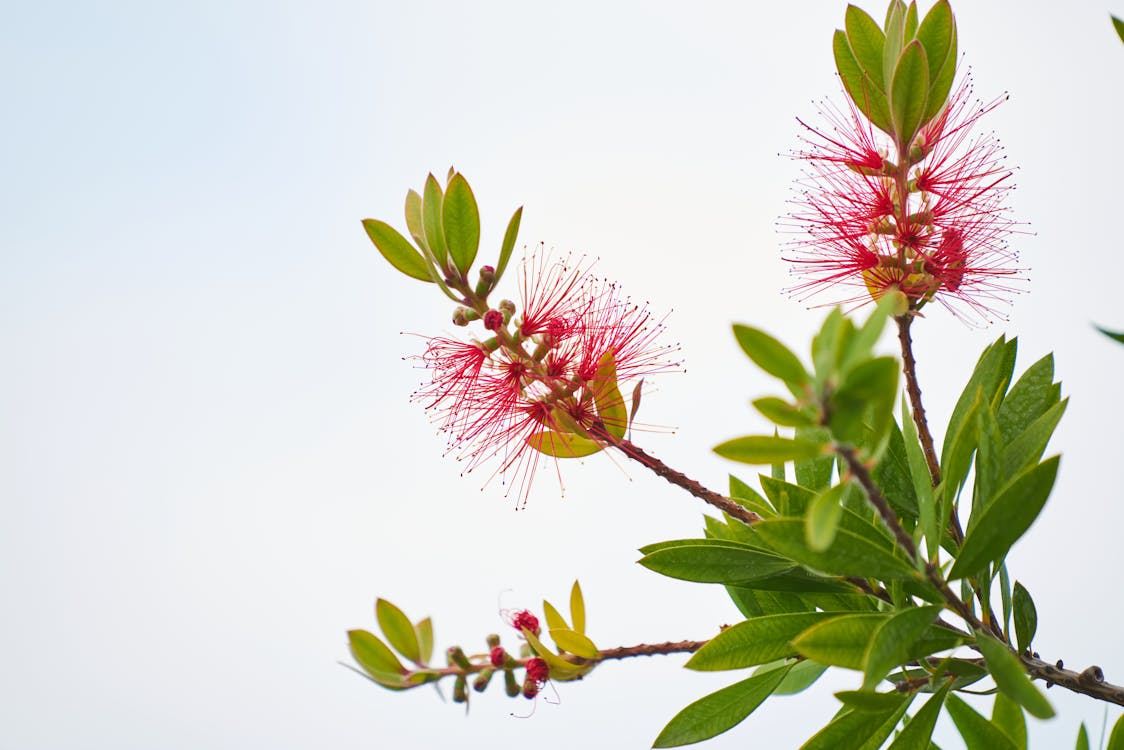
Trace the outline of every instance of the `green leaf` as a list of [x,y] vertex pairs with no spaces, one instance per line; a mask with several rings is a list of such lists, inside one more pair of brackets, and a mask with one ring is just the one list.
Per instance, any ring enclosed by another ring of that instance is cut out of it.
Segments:
[[640,564],[653,571],[672,578],[702,583],[718,583],[734,585],[772,576],[792,569],[796,566],[790,561],[734,542],[714,540],[699,540],[695,544],[662,549],[647,554],[639,560]]
[[433,282],[428,266],[422,255],[400,234],[394,228],[382,221],[371,219],[363,219],[362,224],[369,237],[384,258],[396,269],[406,275],[422,281]]
[[[863,362],[852,369],[831,397],[830,428],[835,437],[842,441],[858,445],[868,428],[872,432],[874,445],[882,441],[892,417],[892,411],[897,399],[898,363],[893,357],[877,357]],[[869,413],[869,423],[865,420]]]
[[918,510],[918,519],[919,527],[925,536],[929,560],[936,559],[941,538],[941,528],[937,521],[938,517],[935,498],[927,463],[920,442],[916,425],[907,408],[904,394],[902,400],[902,418],[903,441],[909,467],[909,473],[913,484]]
[[1124,750],[1124,714],[1115,722],[1106,746],[1105,750]]
[[1030,424],[1022,433],[1007,444],[1002,457],[1004,471],[1009,476],[1013,475],[1039,460],[1045,449],[1067,407],[1068,398],[1057,403]]
[[514,213],[510,220],[505,233],[495,273],[495,283],[497,284],[508,266],[517,238],[520,226],[523,207],[519,207]]
[[1035,420],[1057,401],[1052,398],[1053,390],[1054,363],[1052,354],[1048,354],[1028,368],[1005,396],[999,408],[997,415],[1000,430],[1003,440],[1007,442],[1018,436]]
[[884,295],[877,300],[873,309],[865,322],[844,344],[840,365],[840,371],[844,375],[855,365],[870,358],[873,348],[878,341],[895,307],[895,302],[891,295]]
[[[934,4],[922,21],[917,31],[917,39],[924,48],[928,65],[928,78],[930,82],[936,81],[946,61],[953,42],[955,27],[955,20],[948,0],[941,0]],[[934,92],[930,88],[930,95]]]
[[1090,744],[1088,734],[1084,722],[1080,725],[1075,747],[1075,750],[1090,750]]
[[907,9],[906,17],[905,21],[904,38],[908,40],[913,39],[916,35],[918,24],[918,16],[916,0],[911,0]]
[[907,146],[911,143],[921,124],[926,107],[929,88],[928,64],[924,48],[919,41],[915,40],[905,46],[894,73],[890,97],[892,120],[899,143]]
[[885,92],[886,87],[883,77],[883,50],[885,35],[875,20],[863,10],[854,5],[849,5],[846,10],[845,17],[846,38],[857,62],[880,92]]
[[425,240],[439,267],[443,269],[447,266],[447,251],[442,216],[443,192],[437,179],[430,173],[427,177],[423,192],[422,215]]
[[833,543],[824,551],[811,550],[805,543],[804,523],[802,519],[779,518],[760,521],[754,525],[755,531],[777,552],[809,568],[833,575],[848,577],[871,577],[885,580],[915,578],[916,572],[911,565],[891,552],[867,539],[845,528],[840,528]]
[[1001,692],[996,694],[992,712],[992,723],[999,728],[1009,737],[1019,750],[1027,750],[1027,734],[1026,723],[1022,708],[1014,701]]
[[802,745],[800,750],[877,750],[891,733],[912,700],[912,695],[899,696],[898,705],[879,711],[862,711],[846,708],[834,717],[830,723]]
[[942,449],[942,473],[944,469],[943,458],[949,454],[952,442],[960,432],[962,424],[969,420],[969,412],[974,409],[982,391],[983,403],[991,403],[999,389],[1010,380],[1014,365],[1017,349],[1017,340],[1007,341],[1002,335],[997,341],[987,347],[980,357],[967,384],[961,394],[948,424]]
[[805,528],[807,544],[813,551],[822,552],[828,548],[834,540],[843,511],[840,501],[847,487],[845,483],[834,486],[819,494],[809,507],[805,519]]
[[773,693],[791,668],[786,666],[756,675],[715,692],[689,705],[677,714],[664,728],[653,744],[655,748],[673,747],[695,743],[711,738],[731,729],[746,718]]
[[780,379],[799,396],[801,387],[809,382],[809,376],[798,357],[782,343],[759,329],[735,323],[733,327],[735,336],[742,349],[754,363],[766,372]]
[[569,629],[569,625],[555,607],[544,599],[543,604],[543,609],[546,622],[549,629]]
[[955,695],[949,695],[946,701],[948,711],[967,746],[967,750],[1017,750],[1016,746],[1004,732],[991,723],[974,709]]
[[957,37],[957,30],[954,21],[951,32],[951,39],[947,53],[936,74],[930,76],[930,88],[923,122],[928,122],[945,107],[955,78],[958,60]]
[[386,600],[379,598],[376,603],[376,617],[381,629],[391,646],[408,659],[416,663],[421,662],[421,652],[417,634],[412,623],[400,609]]
[[1001,436],[995,413],[990,405],[984,404],[977,410],[977,450],[975,460],[975,488],[973,492],[971,514],[968,525],[969,530],[973,527],[976,520],[995,496],[1004,478],[1011,475],[1003,473],[1002,454],[1004,443]]
[[833,38],[833,52],[837,68],[846,91],[855,105],[876,127],[887,133],[891,133],[891,128],[888,104],[885,95],[864,72],[849,43],[845,32],[837,29]]
[[603,446],[595,441],[568,433],[559,432],[549,429],[544,429],[543,431],[533,434],[526,439],[527,444],[532,448],[546,455],[557,458],[578,458],[592,455],[602,450]]
[[567,628],[551,628],[548,633],[559,649],[584,658],[593,659],[598,657],[599,652],[593,641],[583,634]]
[[570,611],[574,630],[579,633],[585,633],[586,629],[586,614],[583,594],[578,581],[575,580],[571,590],[570,601]]
[[881,693],[863,690],[838,691],[834,695],[845,706],[858,711],[885,711],[895,709],[900,705],[902,694],[898,692]]
[[685,667],[698,671],[719,671],[744,668],[796,655],[796,651],[791,644],[792,639],[808,628],[832,616],[823,612],[804,612],[762,616],[746,620],[722,631],[707,643],[688,660]]
[[1119,37],[1124,41],[1124,21],[1114,16],[1110,16],[1114,27]]
[[617,374],[613,352],[611,348],[601,356],[595,375],[590,384],[599,416],[608,432],[619,439],[624,437],[628,424],[628,410],[617,383]]
[[835,307],[826,317],[819,332],[813,337],[812,346],[812,354],[817,383],[822,384],[837,377],[840,358],[841,342],[845,337],[842,332],[850,322],[843,314],[840,308]]
[[357,662],[367,674],[384,686],[404,688],[408,686],[404,679],[406,670],[391,650],[378,638],[368,631],[360,630],[350,630],[348,634],[350,651]]
[[1037,617],[1035,605],[1028,591],[1020,582],[1016,581],[1012,593],[1012,600],[1013,616],[1017,642],[1020,652],[1024,652],[1030,649],[1037,628]]
[[905,6],[902,0],[892,0],[888,8],[884,27],[886,36],[883,48],[882,64],[884,80],[886,84],[885,90],[889,93],[892,89],[892,83],[894,76],[894,72],[900,60],[906,40],[904,32],[905,20]]
[[979,517],[974,527],[967,534],[958,556],[947,578],[952,580],[975,574],[987,564],[1004,558],[1010,548],[1030,527],[1042,509],[1052,489],[1060,460],[1056,456],[1023,472],[1013,479],[987,507]]
[[988,670],[1000,690],[1024,708],[1032,715],[1041,719],[1053,718],[1055,712],[1043,694],[1031,683],[1021,662],[1004,644],[982,632],[976,632],[976,643],[986,662]]
[[411,189],[407,194],[404,211],[408,230],[419,248],[428,249],[425,241],[422,214],[422,198],[417,192]]
[[420,648],[421,656],[420,662],[424,664],[428,663],[432,657],[434,645],[433,627],[431,618],[427,617],[415,624],[415,629]]
[[877,629],[869,643],[869,647],[864,654],[861,667],[864,672],[863,689],[871,689],[894,667],[905,663],[910,657],[915,655],[914,645],[926,632],[941,610],[941,606],[931,606],[910,608],[896,612]]
[[[829,486],[835,462],[835,455],[829,452],[813,458],[794,462],[794,471],[798,485],[818,492],[825,489]],[[798,427],[795,432],[795,438],[817,443],[827,447],[831,441],[831,435],[827,429],[820,427]]]
[[814,492],[806,488],[770,477],[761,476],[761,485],[766,495],[781,515],[790,516],[802,515],[815,496]]
[[792,695],[802,692],[815,683],[824,672],[828,669],[827,665],[823,665],[808,659],[804,659],[794,663],[790,671],[774,691],[774,695]]
[[814,458],[824,453],[824,447],[816,442],[772,436],[748,436],[730,440],[720,444],[713,449],[716,454],[728,459],[750,464],[769,464]]
[[[887,447],[872,472],[872,477],[894,509],[901,515],[913,519],[917,519],[919,511],[914,480],[903,434],[893,419],[888,422],[889,436]],[[928,473],[922,456],[922,479],[928,487]]]
[[456,266],[463,274],[467,274],[471,268],[479,247],[480,233],[480,219],[476,200],[468,183],[462,174],[456,173],[449,181],[442,205],[442,224],[449,255]]
[[796,427],[805,427],[817,424],[817,419],[806,409],[776,397],[766,397],[757,399],[752,402],[761,414],[774,423],[781,426]]
[[905,725],[888,750],[929,750],[932,734],[951,683],[946,682]]
[[942,487],[948,496],[954,497],[965,480],[971,464],[971,456],[978,443],[979,425],[977,415],[980,408],[988,408],[982,390],[980,388],[975,399],[959,424],[959,429],[941,456]]
[[734,476],[729,475],[729,493],[731,498],[740,505],[753,511],[764,517],[771,517],[776,515],[775,509],[758,493],[751,487]]
[[837,616],[809,628],[792,641],[792,645],[802,655],[822,664],[859,670],[863,668],[865,654],[877,630],[890,616],[886,614],[867,614],[863,613]]

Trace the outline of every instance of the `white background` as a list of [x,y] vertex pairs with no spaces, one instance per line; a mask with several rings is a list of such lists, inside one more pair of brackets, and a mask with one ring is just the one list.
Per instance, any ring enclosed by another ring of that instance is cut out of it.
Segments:
[[[747,403],[777,386],[743,359],[728,330],[731,320],[751,322],[804,349],[822,314],[780,294],[788,283],[774,226],[799,166],[785,158],[815,97],[840,97],[830,54],[830,33],[843,22],[844,3],[457,3],[45,2],[7,5],[0,31],[0,253],[0,602],[0,749],[125,748],[646,747],[680,707],[741,676],[684,672],[680,656],[609,664],[531,708],[490,690],[465,713],[427,688],[393,695],[347,671],[346,629],[374,628],[373,599],[384,595],[416,618],[433,615],[439,649],[458,642],[471,652],[502,625],[498,609],[563,601],[575,577],[586,589],[591,634],[601,647],[706,636],[739,617],[722,590],[659,578],[634,564],[641,544],[699,534],[701,504],[634,466],[601,458],[563,467],[565,492],[543,480],[524,511],[481,471],[465,478],[410,393],[423,376],[406,358],[422,350],[421,334],[450,333],[449,306],[434,290],[391,271],[362,233],[360,218],[381,217],[400,227],[404,192],[453,164],[471,179],[484,219],[482,259],[494,254],[511,211],[525,204],[521,242],[599,256],[598,270],[670,317],[673,338],[682,341],[687,373],[659,378],[644,401],[644,420],[676,428],[676,434],[638,436],[655,454],[719,490],[734,467],[709,452],[720,440],[766,428]],[[1020,337],[1020,370],[1053,349],[1070,406],[1052,449],[1065,454],[1055,496],[1009,562],[1039,604],[1038,651],[1077,669],[1097,662],[1113,682],[1124,683],[1119,539],[1124,517],[1118,479],[1124,399],[1117,385],[1124,349],[1093,332],[1091,321],[1124,329],[1119,287],[1124,51],[1101,2],[959,2],[960,43],[985,99],[1010,90],[1012,99],[987,118],[1020,168],[1011,204],[1035,235],[1016,239],[1032,282],[1004,322],[977,331],[938,311],[915,327],[922,384],[938,432],[981,347],[1003,332]],[[800,697],[774,700],[712,747],[795,747],[835,712],[831,692],[859,684],[844,672]],[[1035,748],[1070,747],[1081,719],[1099,734],[1103,705],[1052,689],[1060,718],[1030,727]]]

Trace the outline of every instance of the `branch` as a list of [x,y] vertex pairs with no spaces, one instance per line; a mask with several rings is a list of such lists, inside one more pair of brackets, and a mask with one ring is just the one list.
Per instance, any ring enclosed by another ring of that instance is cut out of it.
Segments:
[[1093,665],[1079,673],[1064,668],[1061,660],[1052,665],[1034,656],[1023,654],[1019,657],[1032,678],[1045,680],[1047,689],[1056,684],[1078,693],[1101,700],[1124,706],[1124,687],[1105,682],[1103,672],[1100,667]]

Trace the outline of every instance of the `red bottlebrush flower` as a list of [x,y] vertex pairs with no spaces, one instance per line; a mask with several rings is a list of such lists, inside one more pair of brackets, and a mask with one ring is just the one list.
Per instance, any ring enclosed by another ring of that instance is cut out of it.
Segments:
[[511,623],[512,627],[521,632],[526,630],[537,636],[541,633],[539,620],[534,614],[527,610],[521,610],[511,614]]
[[559,458],[588,455],[610,443],[608,434],[622,435],[628,423],[622,397],[618,409],[606,410],[604,361],[616,369],[613,385],[679,366],[671,357],[678,348],[658,342],[665,326],[644,307],[621,295],[617,286],[591,276],[587,267],[564,260],[553,261],[536,254],[523,261],[520,281],[521,305],[504,300],[497,310],[483,311],[483,325],[492,336],[486,343],[465,344],[441,338],[432,339],[420,361],[431,373],[431,380],[415,393],[449,437],[449,449],[466,460],[470,471],[494,458],[500,476],[514,475],[525,503],[532,476],[544,452]]
[[527,680],[540,684],[546,682],[549,678],[550,671],[547,662],[541,658],[537,657],[533,657],[528,659],[525,665],[526,675]]
[[803,301],[838,292],[828,301],[859,304],[895,288],[905,294],[913,311],[935,300],[968,322],[991,321],[1010,300],[1023,276],[1016,253],[1008,248],[1008,240],[1019,226],[1009,216],[1006,202],[1013,174],[993,133],[973,134],[977,121],[1003,100],[982,104],[974,98],[970,78],[966,76],[944,107],[916,136],[905,154],[897,153],[891,139],[877,131],[849,100],[846,114],[826,103],[820,108],[827,125],[819,129],[803,122],[802,148],[793,155],[808,164],[797,184],[794,208],[781,226],[802,235],[786,244],[785,257],[802,280],[787,291]]

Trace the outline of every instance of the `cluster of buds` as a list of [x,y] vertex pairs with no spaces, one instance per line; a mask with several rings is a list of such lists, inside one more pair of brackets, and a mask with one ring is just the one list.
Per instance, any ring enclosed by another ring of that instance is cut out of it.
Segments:
[[[413,278],[435,284],[456,306],[451,320],[457,327],[482,326],[480,339],[431,338],[419,360],[430,376],[415,394],[448,437],[449,451],[467,462],[467,472],[486,462],[496,461],[496,475],[513,477],[524,502],[541,454],[557,459],[589,456],[608,447],[620,448],[640,399],[639,384],[646,375],[679,367],[672,358],[678,347],[658,342],[665,326],[644,307],[623,295],[617,285],[590,274],[589,264],[551,256],[540,248],[520,262],[519,303],[506,298],[494,304],[491,297],[509,266],[523,212],[517,209],[509,224],[497,262],[478,267],[475,280],[470,279],[479,243],[479,217],[472,192],[463,176],[452,170],[445,190],[431,174],[422,194],[410,190],[406,202],[406,218],[414,245],[386,223],[370,219],[363,221],[369,236],[390,264]],[[636,383],[629,410],[619,385],[627,379]]]
[[[453,681],[452,701],[468,704],[470,684],[474,692],[485,692],[496,673],[502,673],[505,693],[511,697],[535,698],[549,680],[565,681],[579,679],[595,667],[601,657],[596,647],[584,634],[585,620],[584,602],[579,584],[575,581],[570,596],[572,626],[548,601],[543,603],[550,626],[549,632],[557,645],[557,650],[550,649],[538,639],[543,632],[538,616],[528,610],[504,611],[503,618],[523,639],[515,655],[503,647],[499,634],[486,636],[487,652],[469,655],[459,645],[447,648],[444,668],[429,664],[433,651],[432,625],[428,618],[413,624],[398,607],[380,598],[376,605],[376,615],[386,641],[365,630],[349,631],[351,650],[364,676],[389,689],[402,690],[451,677]],[[414,662],[415,668],[406,667],[403,661]]]

